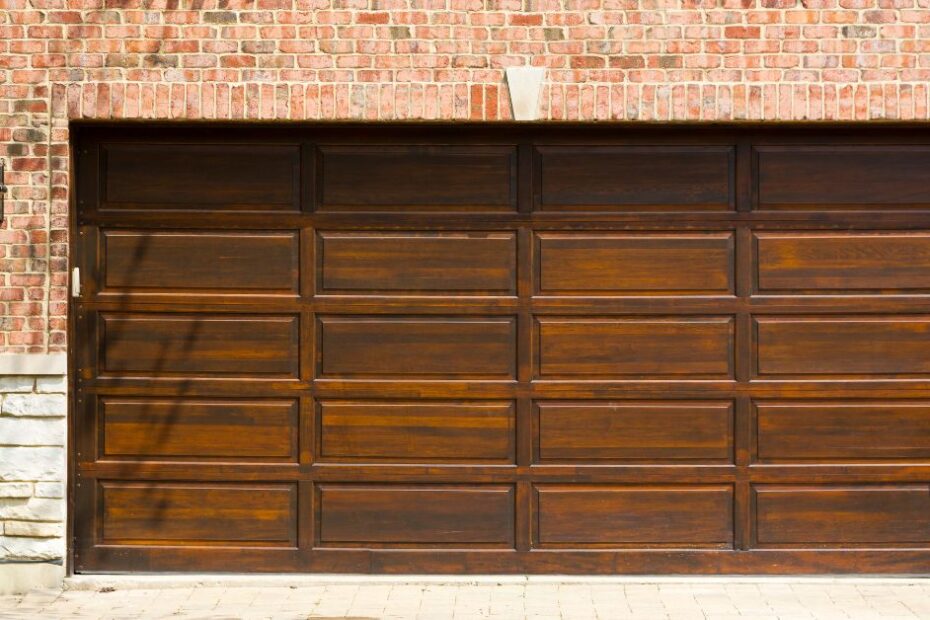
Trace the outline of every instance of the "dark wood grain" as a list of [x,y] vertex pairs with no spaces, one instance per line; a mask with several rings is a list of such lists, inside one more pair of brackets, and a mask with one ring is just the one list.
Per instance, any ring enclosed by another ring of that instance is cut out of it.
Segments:
[[538,499],[539,539],[540,545],[597,546],[667,546],[684,545],[729,546],[732,542],[732,489],[725,487],[680,487],[573,485],[539,485],[537,489]]
[[511,295],[516,294],[516,236],[513,232],[491,233],[469,232],[320,232],[317,253],[319,264],[319,293],[358,293],[373,292],[403,294],[453,293]]
[[727,462],[733,459],[733,408],[730,402],[623,401],[537,401],[536,406],[536,433],[537,457],[540,462],[693,462],[706,461]]
[[467,124],[143,125],[72,123],[74,188],[69,261],[82,271],[82,297],[70,300],[71,559],[77,572],[632,573],[922,573],[930,563],[928,528],[930,335],[930,190],[926,189],[930,132],[920,126]]
[[513,462],[515,454],[515,409],[512,402],[478,401],[346,401],[324,400],[319,403],[319,460],[340,462],[362,461],[397,462]]
[[513,545],[514,496],[512,487],[493,485],[482,486],[410,485],[337,485],[325,484],[320,486],[320,543],[326,545],[371,543],[397,546],[420,545]]
[[682,234],[678,235],[638,233],[632,234],[539,233],[538,238],[538,291],[546,295],[562,295],[703,294],[732,294],[734,285],[734,241],[731,233]]

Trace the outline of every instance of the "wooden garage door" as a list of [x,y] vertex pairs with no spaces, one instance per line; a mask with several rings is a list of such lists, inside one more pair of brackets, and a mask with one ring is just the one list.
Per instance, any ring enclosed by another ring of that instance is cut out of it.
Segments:
[[82,269],[83,295],[72,304],[74,511],[74,568],[90,571],[624,572],[927,572],[930,559],[930,132],[908,128],[651,128],[616,126],[329,126],[266,127],[77,127],[73,262]]

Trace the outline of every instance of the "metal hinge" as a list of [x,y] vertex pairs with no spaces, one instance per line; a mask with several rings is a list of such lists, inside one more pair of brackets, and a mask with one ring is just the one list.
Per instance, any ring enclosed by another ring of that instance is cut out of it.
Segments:
[[80,268],[75,266],[72,270],[72,297],[79,298],[81,295],[81,291]]

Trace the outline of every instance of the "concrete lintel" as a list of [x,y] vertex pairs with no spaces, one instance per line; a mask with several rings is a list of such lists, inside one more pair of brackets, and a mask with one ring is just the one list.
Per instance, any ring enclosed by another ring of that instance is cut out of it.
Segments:
[[67,375],[67,355],[63,353],[52,353],[50,354],[0,354],[0,376],[27,375]]

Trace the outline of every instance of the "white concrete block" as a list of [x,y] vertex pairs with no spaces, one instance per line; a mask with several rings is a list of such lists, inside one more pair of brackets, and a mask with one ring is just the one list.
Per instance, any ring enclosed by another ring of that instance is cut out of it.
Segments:
[[0,481],[20,482],[25,481],[36,481],[59,482],[65,480],[65,449],[60,447],[0,447]]
[[1,414],[16,416],[47,416],[62,417],[67,415],[67,404],[66,397],[61,394],[10,394],[3,397]]
[[64,524],[60,522],[52,522],[20,521],[11,520],[4,523],[4,535],[9,536],[45,538],[63,537],[64,533]]
[[32,483],[26,482],[9,482],[5,483],[0,483],[0,498],[28,498],[34,495],[34,488]]
[[34,494],[36,497],[47,498],[63,498],[65,495],[64,482],[37,482],[34,486]]
[[65,575],[65,568],[62,563],[42,562],[11,562],[0,564],[0,596],[18,594],[37,589],[61,588]]
[[0,536],[0,561],[7,561],[16,560],[20,561],[27,560],[33,561],[40,560],[61,560],[64,555],[64,540],[52,538],[42,539],[15,537],[4,536]]
[[36,392],[43,393],[54,393],[63,394],[67,392],[67,376],[50,376],[46,377],[36,377]]
[[0,446],[64,446],[67,428],[66,420],[58,418],[36,418],[0,417]]
[[12,520],[61,521],[64,517],[64,499],[37,498],[33,497],[26,500],[18,499],[0,499],[0,519]]
[[29,376],[4,376],[0,378],[0,393],[32,392],[34,387],[34,378]]

